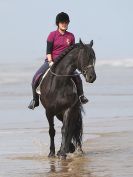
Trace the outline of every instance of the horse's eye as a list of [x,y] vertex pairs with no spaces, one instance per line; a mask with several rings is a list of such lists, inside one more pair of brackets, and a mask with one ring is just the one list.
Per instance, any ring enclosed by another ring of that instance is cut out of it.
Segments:
[[83,74],[86,75],[87,71],[87,68],[84,68],[83,70]]
[[84,76],[85,74],[86,76],[86,72],[87,72],[85,68],[83,71]]

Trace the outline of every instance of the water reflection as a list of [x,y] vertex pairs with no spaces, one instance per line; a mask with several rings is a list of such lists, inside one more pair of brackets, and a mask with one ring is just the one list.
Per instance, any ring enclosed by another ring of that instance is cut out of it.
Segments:
[[69,176],[74,177],[72,176],[81,177],[92,177],[92,176],[89,169],[89,161],[87,157],[83,156],[84,157],[78,157],[68,158],[67,160],[51,159],[50,158],[49,163],[50,169],[48,173],[48,177],[52,177],[56,176],[56,177],[60,176],[65,177],[71,177]]
[[90,164],[88,156],[85,155],[81,156],[77,156],[76,154],[70,155],[69,154],[66,160],[61,160],[56,157],[57,158],[50,159],[45,156],[35,155],[30,155],[26,154],[22,156],[13,156],[7,159],[11,161],[12,166],[15,166],[15,173],[18,173],[17,175],[15,174],[14,173],[14,177],[18,177],[16,176],[19,174],[19,177],[27,175],[25,176],[27,177],[76,177],[94,177],[90,172],[89,164],[90,166]]

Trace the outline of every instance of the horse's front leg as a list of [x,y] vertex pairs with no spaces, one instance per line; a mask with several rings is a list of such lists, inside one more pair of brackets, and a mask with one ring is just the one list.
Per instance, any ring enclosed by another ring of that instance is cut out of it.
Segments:
[[47,114],[47,118],[49,123],[49,128],[50,142],[50,152],[48,156],[49,157],[55,157],[55,147],[54,138],[55,134],[54,123],[54,117],[49,115],[47,112],[46,116]]
[[70,152],[69,151],[69,149],[72,137],[72,133],[69,128],[69,121],[70,117],[68,116],[69,114],[68,115],[69,110],[67,110],[64,115],[63,118],[63,125],[61,130],[62,136],[61,148],[60,149],[57,154],[60,158],[65,159],[66,157],[66,153]]
[[62,140],[60,149],[57,153],[57,156],[62,159],[66,159],[66,135],[65,126],[64,123],[61,130],[62,136]]

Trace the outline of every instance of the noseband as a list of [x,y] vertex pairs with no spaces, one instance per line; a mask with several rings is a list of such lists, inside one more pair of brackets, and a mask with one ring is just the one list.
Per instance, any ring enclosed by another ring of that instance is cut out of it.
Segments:
[[84,68],[86,69],[81,70],[81,73],[85,75],[86,75],[88,69],[94,67],[94,65],[89,65]]

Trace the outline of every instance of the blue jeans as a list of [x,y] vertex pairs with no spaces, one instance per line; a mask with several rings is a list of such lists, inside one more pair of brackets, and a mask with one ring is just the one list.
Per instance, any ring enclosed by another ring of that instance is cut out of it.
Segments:
[[49,67],[49,65],[47,60],[45,60],[44,64],[38,69],[34,76],[32,81],[32,85],[33,87],[37,87],[38,86],[40,77],[44,74]]

